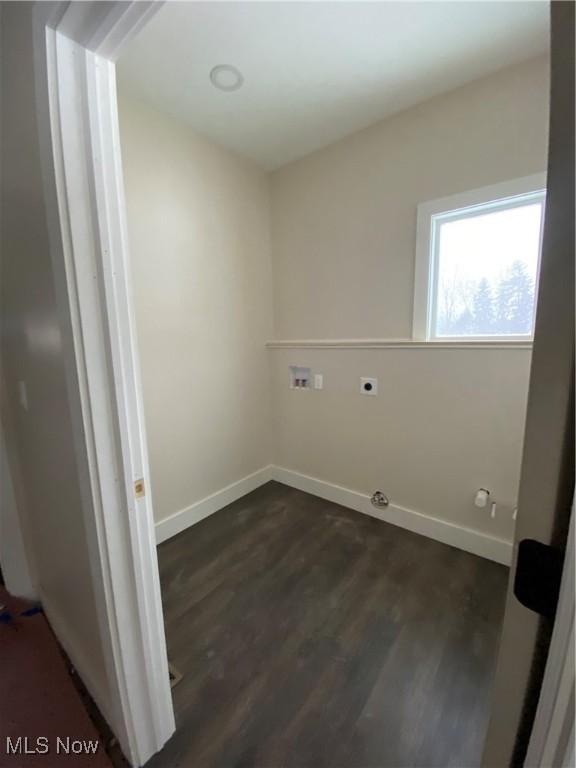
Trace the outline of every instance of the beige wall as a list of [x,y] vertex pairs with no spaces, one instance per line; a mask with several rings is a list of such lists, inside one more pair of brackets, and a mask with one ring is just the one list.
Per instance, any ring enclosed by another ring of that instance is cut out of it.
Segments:
[[[396,505],[510,540],[513,533],[512,508],[516,505],[530,355],[524,350],[486,350],[479,352],[467,350],[295,350],[271,350],[274,372],[275,464],[366,494],[381,488]],[[324,374],[324,391],[297,391],[288,389],[288,365],[310,366],[314,372]],[[473,492],[480,487],[488,487],[502,508],[495,521],[490,519],[487,509],[480,511],[473,505]],[[377,376],[380,382],[377,398],[359,394],[359,376]]]
[[417,205],[422,202],[545,170],[548,85],[547,59],[540,58],[489,77],[415,107],[315,153],[272,174],[272,222],[276,337],[287,339],[316,338],[406,338],[411,336]]
[[[541,58],[509,69],[411,109],[275,172],[272,176],[272,229],[276,339],[405,338],[411,335],[415,246],[416,206],[423,201],[546,170],[548,78],[547,59]],[[382,487],[396,504],[510,539],[514,530],[510,510],[516,504],[530,360],[527,350],[377,350],[373,351],[292,349],[270,351],[274,375],[275,464],[366,493]],[[301,392],[288,390],[288,365],[307,365],[325,377],[323,392]],[[477,487],[487,487],[505,508],[494,521],[473,506],[472,497]],[[359,395],[359,376],[378,376],[380,389],[376,399]]]
[[177,512],[268,464],[271,456],[269,371],[265,342],[272,335],[272,307],[268,178],[251,164],[197,136],[190,128],[120,94],[120,119],[137,329],[141,364],[155,514],[157,521]]
[[0,566],[5,587],[11,595],[37,600],[38,596],[34,583],[30,561],[31,553],[28,552],[24,541],[23,524],[19,514],[12,477],[12,473],[9,466],[3,435],[0,433]]
[[[530,357],[528,350],[319,350],[263,350],[270,337],[273,293],[276,338],[405,338],[411,335],[416,212],[419,202],[545,170],[548,78],[547,59],[541,58],[504,71],[402,113],[267,176],[238,157],[199,137],[189,128],[121,94],[120,111],[137,320],[156,517],[161,520],[273,461],[278,465],[365,493],[382,487],[398,505],[511,540],[513,532],[512,509],[516,505]],[[288,365],[306,365],[325,376],[324,391],[302,393],[288,389]],[[494,521],[473,506],[473,492],[479,487],[489,487],[501,510]],[[378,376],[381,387],[377,398],[359,395],[359,376]],[[272,410],[270,406],[269,364],[272,374]]]
[[[32,36],[32,3],[2,3],[2,82],[1,293],[1,354],[2,370],[0,400],[3,427],[11,475],[27,551],[33,555],[34,588],[50,605],[51,613],[59,618],[58,632],[63,642],[84,663],[85,682],[99,688],[90,692],[102,702],[110,703],[82,510],[63,355],[63,343],[57,312],[43,195],[35,106]],[[19,405],[18,381],[27,383],[28,410]]]

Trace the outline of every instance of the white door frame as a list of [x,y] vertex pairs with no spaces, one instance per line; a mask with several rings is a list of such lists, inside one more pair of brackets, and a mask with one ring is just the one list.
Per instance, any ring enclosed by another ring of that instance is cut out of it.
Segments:
[[[83,503],[108,676],[114,699],[106,715],[132,765],[142,765],[163,746],[175,729],[168,670],[156,552],[142,396],[131,296],[124,196],[119,137],[114,64],[124,46],[160,7],[160,2],[38,3],[35,12],[37,105],[51,251],[66,358],[66,366]],[[570,644],[567,640],[566,601],[572,601],[572,634],[573,630],[573,534],[572,530],[565,579],[545,680],[526,765],[548,767],[547,758],[558,751],[558,704],[562,682],[570,678]],[[135,492],[135,482],[144,480],[144,496]]]
[[76,453],[100,631],[106,662],[110,702],[91,690],[132,765],[141,766],[160,749],[175,730],[160,591],[139,368],[131,300],[124,196],[119,137],[114,63],[121,49],[161,5],[144,2],[37,3],[34,12],[36,94],[45,198],[60,321],[62,326],[68,393],[71,405]]

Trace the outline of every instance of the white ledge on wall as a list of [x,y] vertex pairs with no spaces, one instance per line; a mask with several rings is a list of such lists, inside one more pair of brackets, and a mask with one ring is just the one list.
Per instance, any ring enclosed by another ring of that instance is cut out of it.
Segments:
[[414,349],[431,350],[435,349],[452,350],[483,350],[487,349],[526,350],[532,350],[532,341],[492,341],[488,340],[476,341],[424,341],[409,339],[311,339],[289,340],[271,340],[266,343],[267,349],[291,349],[298,348],[321,349]]

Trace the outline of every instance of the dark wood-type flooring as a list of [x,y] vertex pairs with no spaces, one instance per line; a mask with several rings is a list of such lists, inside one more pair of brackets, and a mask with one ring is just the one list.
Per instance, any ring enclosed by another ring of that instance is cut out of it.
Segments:
[[173,690],[178,730],[166,747],[147,765],[151,768],[399,768],[406,766],[471,768],[479,764],[489,713],[489,702],[508,573],[504,567],[276,483],[271,482],[158,547],[169,657],[184,678]]

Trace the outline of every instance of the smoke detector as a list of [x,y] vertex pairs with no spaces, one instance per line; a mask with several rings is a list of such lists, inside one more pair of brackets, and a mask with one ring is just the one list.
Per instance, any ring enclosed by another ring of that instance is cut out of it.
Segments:
[[210,72],[210,80],[215,87],[223,91],[230,92],[238,90],[243,84],[244,78],[241,72],[235,66],[222,64],[214,67]]

